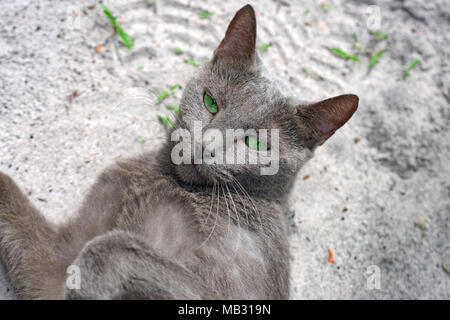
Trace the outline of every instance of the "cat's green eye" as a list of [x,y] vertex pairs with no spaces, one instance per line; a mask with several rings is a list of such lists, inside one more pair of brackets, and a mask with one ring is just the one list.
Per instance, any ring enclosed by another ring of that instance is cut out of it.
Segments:
[[252,136],[247,136],[245,139],[245,141],[248,147],[254,150],[261,151],[265,151],[269,150],[269,146],[261,142],[256,138]]
[[205,93],[204,96],[204,104],[207,110],[212,114],[214,114],[218,112],[218,107],[216,102],[209,94]]

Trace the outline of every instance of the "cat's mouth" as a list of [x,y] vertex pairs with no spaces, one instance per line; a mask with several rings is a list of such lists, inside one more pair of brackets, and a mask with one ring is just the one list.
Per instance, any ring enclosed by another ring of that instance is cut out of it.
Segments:
[[202,184],[225,183],[233,181],[229,174],[220,170],[214,165],[210,165],[200,164],[202,165],[194,164],[181,164],[176,166],[176,170],[180,178],[185,182],[192,184]]
[[175,166],[176,171],[179,177],[185,182],[189,184],[204,184],[208,182],[208,179],[205,179],[205,178],[200,172],[198,165],[192,164],[181,164]]
[[232,175],[228,172],[224,170],[221,170],[219,166],[215,165],[202,164],[202,165],[195,166],[195,168],[200,175],[206,178],[207,178],[208,182],[212,183],[216,182],[217,183],[227,183],[232,181],[233,180]]

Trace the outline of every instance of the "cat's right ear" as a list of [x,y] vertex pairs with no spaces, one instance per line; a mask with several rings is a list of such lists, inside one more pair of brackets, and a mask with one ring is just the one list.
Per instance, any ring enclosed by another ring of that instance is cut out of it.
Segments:
[[244,67],[255,64],[256,59],[255,49],[256,43],[256,19],[254,10],[251,5],[246,5],[237,12],[229,25],[224,38],[214,53],[213,63],[221,63],[238,67]]
[[302,106],[298,106],[295,110],[295,116],[300,135],[308,148],[312,150],[317,146],[322,144],[350,119],[353,114],[357,110],[359,99],[356,95],[347,94],[327,99],[313,104]]

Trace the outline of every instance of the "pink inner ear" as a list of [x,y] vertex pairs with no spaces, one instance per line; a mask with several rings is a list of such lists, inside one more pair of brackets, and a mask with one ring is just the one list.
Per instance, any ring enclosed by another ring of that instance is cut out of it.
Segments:
[[237,12],[229,25],[224,38],[215,52],[214,61],[219,60],[235,62],[244,62],[248,63],[249,60],[253,61],[255,55],[256,33],[256,22],[255,13],[251,5],[246,5]]
[[308,147],[312,148],[316,145],[320,145],[330,137],[341,127],[348,121],[357,109],[359,98],[355,95],[343,95],[321,101],[301,108],[299,114],[304,121],[305,121],[312,132],[308,135],[307,140]]

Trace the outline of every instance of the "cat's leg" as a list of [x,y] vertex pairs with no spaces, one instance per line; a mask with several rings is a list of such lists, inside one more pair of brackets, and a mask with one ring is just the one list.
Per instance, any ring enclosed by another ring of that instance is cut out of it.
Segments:
[[123,194],[127,188],[128,182],[126,175],[120,170],[116,166],[112,166],[101,173],[90,189],[81,206],[77,213],[59,227],[56,244],[58,252],[64,253],[67,258],[68,264],[71,264],[83,248],[87,242],[98,236],[106,233],[116,227],[117,214],[122,211]]
[[101,174],[91,188],[80,209],[76,214],[63,224],[57,227],[49,223],[45,219],[33,206],[10,177],[0,172],[0,257],[6,266],[10,280],[18,295],[23,298],[63,298],[68,268],[88,241],[111,230],[115,227],[116,215],[121,210],[122,202],[122,192],[127,188],[128,182],[126,175],[116,166],[112,166]]
[[[196,275],[181,265],[167,258],[160,255],[153,250],[143,241],[137,235],[122,231],[114,231],[91,240],[82,251],[73,264],[79,270],[79,286],[71,289],[66,288],[66,298],[71,299],[189,299],[214,298],[211,290],[206,290],[203,286],[204,282]],[[208,297],[205,292],[209,292]]]
[[48,223],[44,217],[37,211],[10,177],[0,172],[0,257],[6,268],[9,278],[18,296],[27,299],[42,299],[63,298],[64,284],[66,273],[63,258],[56,253],[54,246],[56,235],[55,227]]

